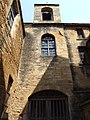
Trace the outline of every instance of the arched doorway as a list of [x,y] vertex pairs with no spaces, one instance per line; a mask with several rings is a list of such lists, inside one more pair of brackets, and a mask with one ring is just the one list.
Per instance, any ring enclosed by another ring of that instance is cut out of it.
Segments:
[[58,91],[50,90],[44,90],[46,91],[41,91],[34,94],[29,97],[29,119],[32,120],[69,120],[69,117],[68,104],[67,96],[64,94]]

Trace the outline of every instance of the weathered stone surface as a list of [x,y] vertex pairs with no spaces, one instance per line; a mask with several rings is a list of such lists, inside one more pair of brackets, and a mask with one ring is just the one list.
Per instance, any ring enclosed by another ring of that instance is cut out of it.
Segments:
[[[86,46],[87,41],[88,41],[87,37],[89,36],[89,31],[90,25],[88,24],[68,24],[60,23],[61,21],[60,22],[59,6],[54,4],[55,5],[51,4],[51,8],[53,9],[54,21],[41,21],[41,9],[46,5],[35,5],[35,10],[34,23],[32,24],[25,24],[25,37],[23,41],[23,31],[21,18],[20,14],[20,10],[14,19],[14,21],[11,29],[10,31],[8,25],[7,20],[7,16],[11,6],[13,0],[7,0],[3,1],[0,1],[0,114],[3,115],[2,112],[5,105],[3,104],[5,104],[4,99],[6,102],[5,96],[6,92],[10,92],[10,96],[7,104],[8,108],[6,111],[8,114],[8,120],[19,120],[23,115],[23,120],[28,120],[28,98],[35,93],[45,90],[56,90],[63,93],[64,94],[68,97],[68,103],[70,116],[70,120],[81,120],[84,118],[83,113],[83,109],[86,117],[88,115],[88,111],[87,104],[90,105],[90,102],[86,103],[90,98],[90,77],[88,77],[84,72],[83,73],[80,64],[80,57],[78,51],[78,46]],[[47,33],[51,34],[55,37],[56,49],[56,55],[55,57],[47,56],[41,56],[41,39],[42,35]],[[76,28],[80,28],[84,29],[85,39],[78,39]],[[13,80],[13,82],[10,91],[7,91],[8,83],[8,82],[11,76]],[[19,10],[19,6],[18,9]]]
[[[60,23],[61,21],[59,9],[59,5],[57,4],[58,5],[54,4],[53,5],[49,4],[45,4],[41,5],[35,4],[34,8],[35,6],[34,19],[34,23]],[[41,9],[45,7],[47,8],[50,7],[53,11],[53,20],[45,21],[42,20],[42,16]]]
[[[0,1],[0,88],[1,90],[2,88],[2,92],[0,89],[0,117],[2,116],[2,111],[3,109],[1,107],[5,108],[4,103],[6,106],[6,103],[4,102],[6,91],[7,93],[7,89],[9,78],[9,76],[11,76],[13,80],[13,82],[12,87],[14,91],[15,87],[15,83],[17,78],[19,66],[20,57],[21,55],[21,51],[23,40],[23,33],[21,20],[20,11],[18,11],[18,13],[14,20],[13,25],[10,31],[9,28],[7,20],[7,16],[12,4],[13,0],[3,0],[5,1]],[[9,118],[7,119],[13,119],[11,118],[10,118],[9,111],[10,113],[9,108],[11,106],[8,106],[8,114]],[[18,0],[16,0],[17,4],[18,6]],[[12,98],[12,93],[11,96]]]
[[78,49],[78,46],[86,46],[87,38],[89,35],[89,28],[87,27],[88,28],[82,27],[82,28],[84,32],[85,36],[86,39],[79,39],[77,33],[76,28],[75,27],[71,28],[66,28],[67,38],[68,38],[67,41],[69,41],[70,47],[71,47],[72,59],[73,68],[76,75],[74,77],[75,81],[74,79],[75,85],[78,85],[73,87],[77,87],[78,89],[78,87],[83,88],[90,88],[90,78],[85,75],[82,71],[82,69],[80,65],[80,60],[81,62]]

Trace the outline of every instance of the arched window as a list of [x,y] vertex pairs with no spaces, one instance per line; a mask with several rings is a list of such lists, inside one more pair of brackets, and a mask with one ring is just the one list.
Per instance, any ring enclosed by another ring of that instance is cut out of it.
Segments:
[[36,93],[29,97],[29,119],[32,120],[69,120],[69,116],[68,105],[67,96],[64,94],[58,91],[50,90],[44,90],[46,91],[41,91],[37,93]]
[[41,55],[44,56],[55,56],[56,54],[55,41],[55,37],[53,35],[49,34],[44,34],[41,39]]
[[44,9],[43,7],[41,11],[42,15],[42,20],[53,20],[53,12],[52,8],[46,7],[44,7]]

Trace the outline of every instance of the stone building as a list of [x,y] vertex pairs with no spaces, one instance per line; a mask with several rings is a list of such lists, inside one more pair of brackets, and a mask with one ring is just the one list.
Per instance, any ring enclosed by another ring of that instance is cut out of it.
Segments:
[[23,23],[19,0],[7,0],[7,2],[0,2],[0,11],[1,15],[0,20],[0,76],[0,111],[1,119],[6,120],[90,120],[90,35],[89,37],[90,29],[90,24],[74,23],[62,23],[60,18],[59,5],[57,4],[34,4],[34,23]]
[[[20,4],[18,0],[0,0],[0,120],[3,118],[4,119],[8,117],[8,115],[6,111],[8,107],[12,107],[9,105],[7,103],[9,96],[12,97],[12,89],[15,90],[15,86],[18,75],[19,65],[20,60],[21,56],[21,50],[24,36],[24,32],[22,18],[20,6]],[[11,92],[10,90],[11,88]],[[10,108],[8,109],[10,110]]]

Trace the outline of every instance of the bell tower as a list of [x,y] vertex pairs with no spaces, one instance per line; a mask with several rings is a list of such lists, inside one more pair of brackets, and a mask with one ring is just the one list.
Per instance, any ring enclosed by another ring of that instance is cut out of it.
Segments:
[[34,23],[60,23],[61,21],[59,9],[59,4],[35,4],[34,7]]

